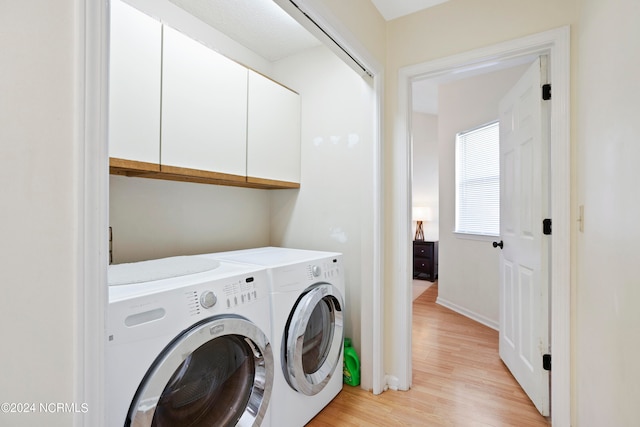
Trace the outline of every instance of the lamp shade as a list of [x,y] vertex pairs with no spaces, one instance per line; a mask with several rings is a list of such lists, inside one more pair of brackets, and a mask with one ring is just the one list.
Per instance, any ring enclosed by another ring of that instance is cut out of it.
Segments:
[[432,219],[432,212],[431,208],[423,206],[414,206],[412,209],[412,219],[415,221],[431,221]]

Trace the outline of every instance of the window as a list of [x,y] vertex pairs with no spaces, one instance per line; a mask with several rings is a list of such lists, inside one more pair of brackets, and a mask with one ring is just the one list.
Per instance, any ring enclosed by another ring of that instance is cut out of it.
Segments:
[[500,169],[499,146],[499,122],[495,122],[470,130],[456,134],[456,233],[496,236],[500,233]]

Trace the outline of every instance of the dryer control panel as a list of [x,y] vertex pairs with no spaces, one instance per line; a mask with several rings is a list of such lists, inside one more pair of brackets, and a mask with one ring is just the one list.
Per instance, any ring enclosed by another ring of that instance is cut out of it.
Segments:
[[307,279],[312,281],[319,280],[331,281],[341,278],[341,267],[339,258],[328,258],[330,259],[321,260],[307,266]]

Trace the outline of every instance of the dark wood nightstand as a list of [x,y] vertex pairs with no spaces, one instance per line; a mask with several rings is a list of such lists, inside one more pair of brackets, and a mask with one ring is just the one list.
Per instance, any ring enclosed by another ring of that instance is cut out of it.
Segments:
[[438,241],[413,241],[413,278],[422,280],[435,281],[438,276]]

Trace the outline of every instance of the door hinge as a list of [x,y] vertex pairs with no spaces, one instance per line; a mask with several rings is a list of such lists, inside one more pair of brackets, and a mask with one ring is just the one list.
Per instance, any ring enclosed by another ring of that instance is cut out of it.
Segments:
[[552,233],[552,220],[549,218],[547,218],[543,220],[543,234],[546,235],[551,235]]
[[549,354],[544,354],[543,357],[543,369],[547,371],[551,371],[551,355]]
[[542,99],[545,100],[550,100],[551,98],[551,84],[543,84],[542,87]]
[[109,230],[109,237],[108,235],[109,243],[109,264],[112,264],[113,262],[113,237],[112,228],[110,225]]

